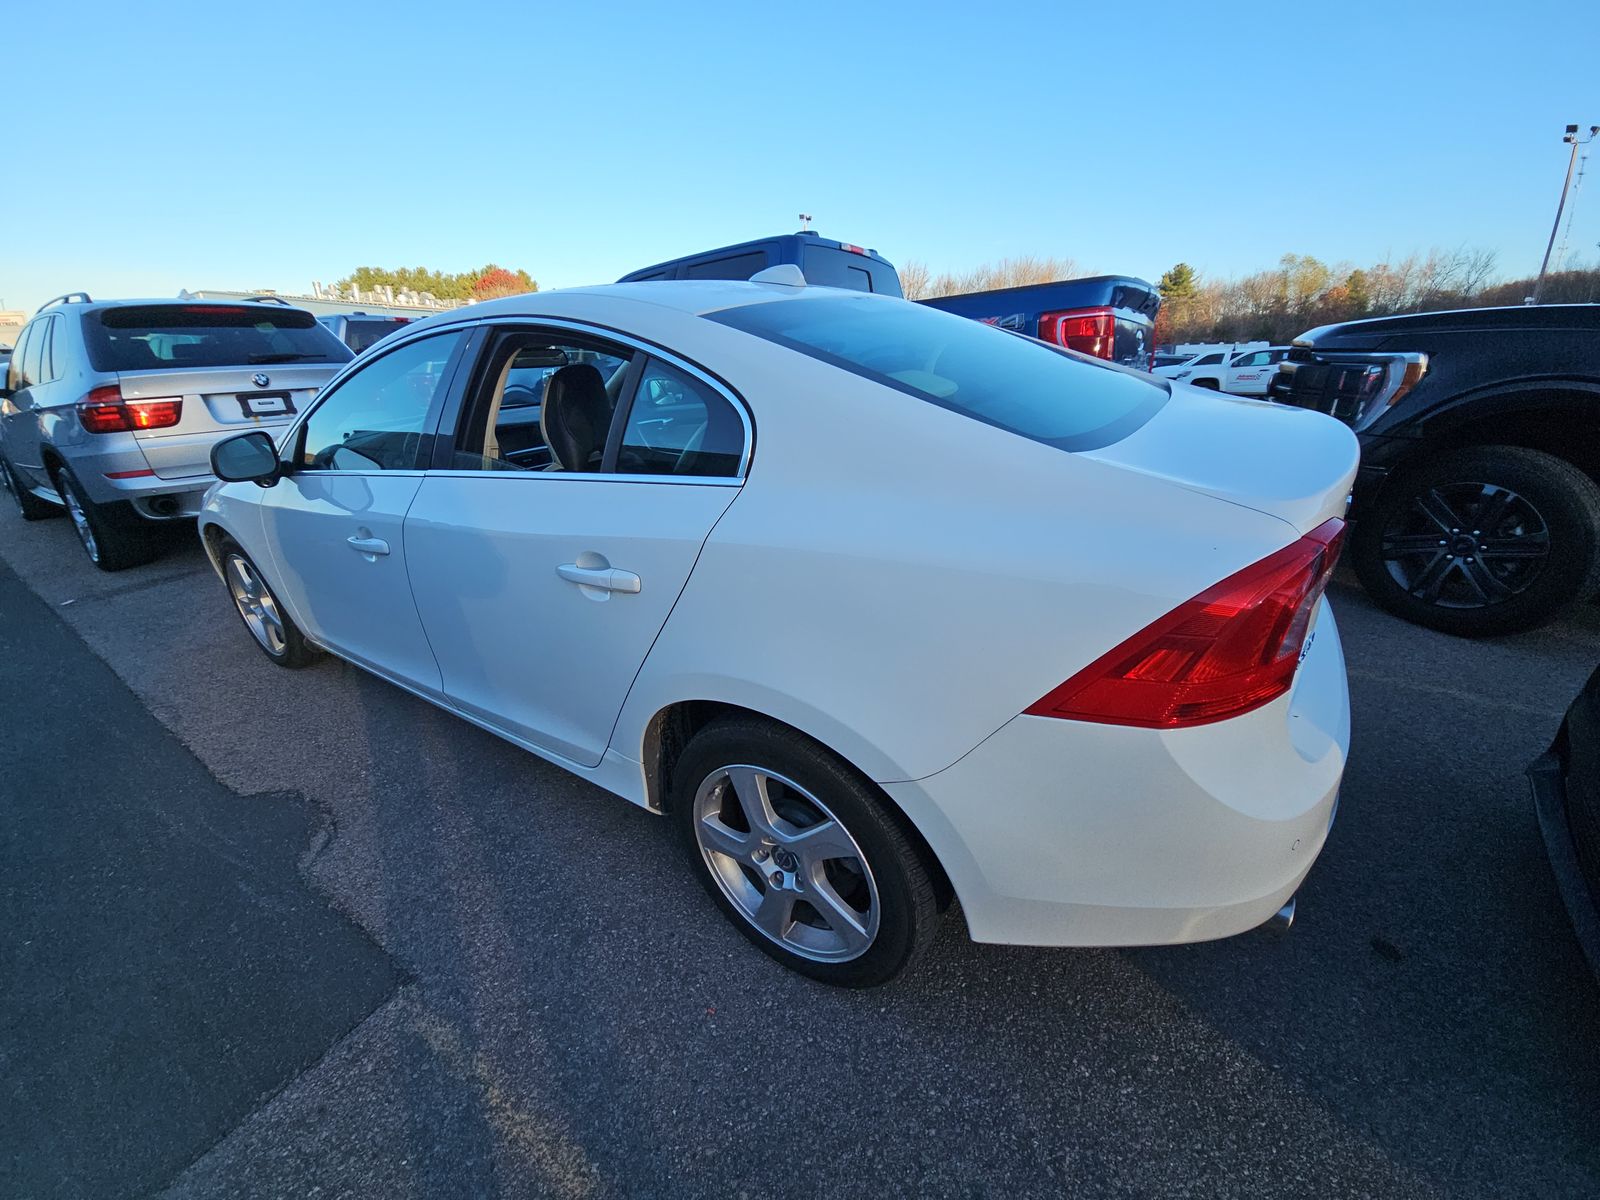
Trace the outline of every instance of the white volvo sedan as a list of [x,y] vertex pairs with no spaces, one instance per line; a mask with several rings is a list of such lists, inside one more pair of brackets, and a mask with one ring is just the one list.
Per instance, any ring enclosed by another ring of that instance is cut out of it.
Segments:
[[1192,942],[1250,930],[1284,910],[1325,842],[1346,757],[1350,719],[1341,644],[1322,592],[1337,555],[1358,446],[1345,426],[1315,413],[1202,393],[905,301],[787,282],[650,282],[529,295],[473,306],[411,325],[347,367],[278,441],[259,431],[219,443],[199,530],[248,630],[276,663],[298,668],[328,650],[673,821],[710,896],[755,944],[788,966],[830,983],[861,986],[889,980],[928,942],[953,897],[977,941],[1075,946]]

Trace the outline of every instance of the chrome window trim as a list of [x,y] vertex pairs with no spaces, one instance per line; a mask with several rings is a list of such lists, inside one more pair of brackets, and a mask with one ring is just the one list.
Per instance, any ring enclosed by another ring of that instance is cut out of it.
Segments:
[[[564,318],[519,314],[496,317],[471,317],[397,335],[393,343],[385,348],[384,357],[414,341],[459,330],[469,334],[476,327],[534,326],[562,330],[617,343],[659,359],[693,376],[731,404],[743,426],[744,444],[735,476],[682,476],[611,474],[596,472],[547,472],[427,470],[426,474],[445,476],[506,476],[546,474],[574,479],[593,479],[632,482],[667,482],[737,486],[745,482],[753,455],[754,421],[744,398],[708,370],[674,352],[648,340],[603,325]],[[284,449],[294,444],[301,427],[322,404],[326,395],[363,364],[359,355],[320,388],[314,400],[287,430],[284,440],[279,443],[280,459]],[[343,475],[356,472],[321,471],[297,468],[295,473]]]
[[529,480],[574,481],[732,487],[741,487],[745,481],[743,476],[711,476],[607,473],[530,470],[478,470],[453,468],[448,470],[430,469],[424,473],[430,477],[451,478],[485,478]]

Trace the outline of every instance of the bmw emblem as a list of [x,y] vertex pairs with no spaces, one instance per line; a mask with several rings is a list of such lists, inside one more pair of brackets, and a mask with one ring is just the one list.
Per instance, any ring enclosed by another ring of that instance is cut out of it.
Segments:
[[257,388],[266,388],[270,383],[269,375],[259,372],[252,375],[251,381]]

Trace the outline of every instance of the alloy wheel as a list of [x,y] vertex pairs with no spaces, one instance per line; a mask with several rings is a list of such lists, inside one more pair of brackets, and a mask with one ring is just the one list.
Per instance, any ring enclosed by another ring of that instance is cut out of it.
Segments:
[[100,553],[93,529],[73,486],[61,481],[59,488],[64,503],[73,523],[75,529],[91,561],[99,563]]
[[842,962],[857,958],[871,948],[879,928],[880,902],[876,880],[855,838],[816,796],[790,779],[754,765],[731,765],[715,770],[700,783],[694,798],[693,829],[703,859],[722,892],[748,923],[782,948],[817,962]]
[[275,657],[283,654],[287,645],[283,621],[272,595],[249,562],[240,554],[230,554],[226,560],[225,573],[229,589],[241,616],[252,634],[263,647]]
[[1411,595],[1427,603],[1446,608],[1481,608],[1504,602],[1528,589],[1544,568],[1550,553],[1550,530],[1537,508],[1518,492],[1490,483],[1460,482],[1429,488],[1417,495],[1383,532],[1380,551],[1390,576]]

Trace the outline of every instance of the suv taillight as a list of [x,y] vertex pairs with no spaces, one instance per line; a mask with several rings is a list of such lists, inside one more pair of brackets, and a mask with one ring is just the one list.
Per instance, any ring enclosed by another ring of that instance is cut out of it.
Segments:
[[1115,316],[1110,308],[1068,310],[1041,314],[1039,320],[1039,336],[1041,340],[1107,360],[1114,360]]
[[1152,728],[1176,728],[1204,724],[1247,713],[1286,693],[1291,686],[1315,608],[1326,587],[1342,545],[1345,523],[1336,517],[1294,543],[1233,574],[1162,617],[1073,676],[1026,710],[1026,714]]
[[101,434],[165,428],[175,426],[181,418],[182,398],[135,401],[123,401],[118,386],[102,386],[94,389],[76,406],[80,422],[88,432]]

